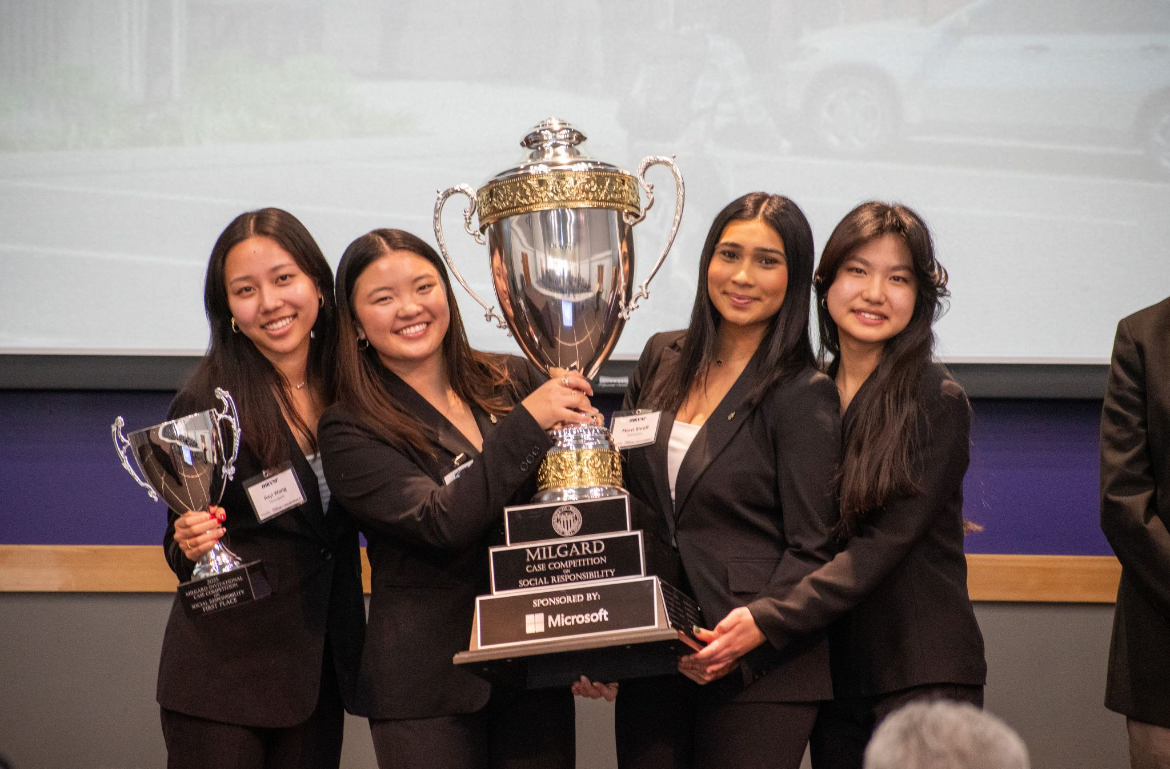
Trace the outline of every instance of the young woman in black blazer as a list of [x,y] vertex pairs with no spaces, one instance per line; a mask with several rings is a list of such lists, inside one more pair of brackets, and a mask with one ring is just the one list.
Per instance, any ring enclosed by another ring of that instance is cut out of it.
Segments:
[[545,430],[561,422],[588,422],[595,413],[586,396],[592,392],[585,378],[571,373],[546,382],[521,358],[482,354],[470,348],[446,271],[434,249],[408,232],[382,229],[363,236],[348,247],[338,268],[339,335],[339,403],[324,414],[320,430],[326,473],[336,498],[365,533],[372,570],[371,617],[359,681],[360,700],[367,709],[380,767],[572,767],[575,758],[574,705],[569,689],[522,692],[494,686],[452,663],[453,654],[468,648],[476,595],[489,592],[488,544],[502,543],[502,510],[505,505],[528,502],[535,491],[535,473],[551,441]]
[[661,412],[654,444],[629,450],[625,479],[660,575],[694,594],[712,630],[700,631],[701,637],[725,652],[718,670],[686,658],[680,667],[700,688],[664,679],[623,682],[616,702],[619,761],[623,766],[690,766],[798,767],[814,722],[817,701],[831,697],[827,642],[814,638],[797,645],[774,645],[762,620],[793,585],[832,556],[830,532],[836,518],[833,480],[840,453],[839,405],[832,381],[816,370],[809,337],[809,310],[813,261],[812,232],[803,214],[791,200],[775,195],[754,192],[730,203],[714,220],[700,256],[699,283],[688,330],[655,335],[648,342],[627,391],[624,408]]
[[[765,632],[779,644],[819,631],[835,620],[830,632],[835,700],[821,708],[812,742],[813,766],[828,769],[860,768],[869,736],[883,717],[910,700],[943,697],[981,705],[986,671],[983,643],[967,592],[962,483],[969,459],[970,406],[960,386],[933,360],[933,325],[946,293],[947,273],[935,259],[930,233],[921,218],[904,206],[869,201],[850,212],[830,235],[816,273],[820,337],[842,400],[845,443],[840,496],[841,519],[835,530],[842,548],[830,563],[807,577],[773,608]],[[711,665],[718,665],[721,657],[703,652]]]
[[[212,251],[205,282],[205,305],[212,332],[208,353],[171,406],[169,419],[215,407],[214,388],[227,388],[238,405],[242,438],[234,479],[227,484],[220,506],[211,511],[171,512],[164,541],[167,560],[180,581],[190,580],[195,564],[221,537],[244,562],[261,559],[273,593],[258,601],[190,618],[176,598],[165,630],[157,690],[169,767],[337,767],[340,761],[344,702],[351,707],[365,620],[356,529],[329,507],[329,492],[321,473],[315,434],[319,415],[332,398],[335,333],[332,272],[312,237],[296,218],[280,209],[268,208],[239,215],[220,236]],[[261,523],[244,488],[264,473],[289,463],[305,502]]]

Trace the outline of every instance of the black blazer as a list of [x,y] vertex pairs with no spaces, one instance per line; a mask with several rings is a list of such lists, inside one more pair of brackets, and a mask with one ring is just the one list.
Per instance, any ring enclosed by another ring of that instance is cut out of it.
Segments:
[[[628,450],[626,481],[631,494],[646,504],[637,522],[659,551],[676,549],[686,580],[703,610],[707,626],[714,626],[735,607],[747,606],[766,636],[774,602],[832,555],[830,532],[836,518],[834,477],[840,454],[839,400],[833,381],[810,367],[776,386],[753,407],[743,401],[758,376],[762,348],[701,428],[684,459],[676,483],[677,505],[671,504],[666,456],[675,413],[663,411],[654,445]],[[766,643],[741,659],[739,676],[729,676],[718,685],[742,701],[811,701],[830,698],[828,647],[822,635],[793,644]],[[684,332],[669,332],[650,338],[626,392],[624,409],[658,408],[662,386],[680,376],[680,353]]]
[[[257,520],[243,485],[264,470],[255,456],[241,443],[234,479],[227,484],[221,503],[226,513],[224,544],[246,563],[261,558],[273,594],[261,600],[190,619],[176,596],[164,635],[156,698],[163,708],[206,719],[254,727],[276,728],[293,726],[307,720],[317,704],[327,635],[345,707],[358,714],[354,695],[365,624],[357,530],[332,504],[328,514],[322,509],[317,477],[286,424],[284,428],[293,468],[307,501],[262,524]],[[194,568],[173,538],[177,512],[171,509],[163,544],[169,565],[181,581],[189,580]],[[168,419],[213,407],[210,394],[183,392],[172,403]]]
[[[969,461],[970,406],[962,389],[939,365],[926,365],[919,380],[921,407],[916,424],[912,464],[922,490],[918,495],[890,500],[883,509],[871,511],[862,519],[861,526],[829,564],[810,575],[775,606],[777,613],[767,620],[773,642],[821,630],[835,620],[830,632],[834,692],[837,697],[873,696],[925,684],[984,685],[986,674],[983,640],[969,599],[963,539],[963,480]],[[846,436],[860,413],[854,409],[871,380],[867,380],[843,416]]]
[[1122,565],[1110,653],[1105,706],[1140,721],[1170,728],[1170,497],[1170,298],[1121,320],[1117,329],[1101,426],[1101,527]]
[[[360,420],[338,405],[327,410],[318,427],[326,475],[335,498],[366,535],[372,572],[370,617],[359,682],[359,700],[373,719],[405,719],[474,712],[486,705],[491,688],[483,679],[452,664],[452,655],[468,648],[476,595],[489,593],[488,545],[503,539],[502,512],[504,505],[527,502],[535,491],[534,475],[552,441],[519,401],[540,384],[540,376],[521,358],[505,359],[514,384],[507,394],[516,408],[495,423],[477,407],[472,410],[484,440],[482,453],[475,450],[462,434],[409,385],[384,368],[384,384],[394,398],[438,431],[433,456],[417,450],[397,448],[362,425]],[[475,461],[456,480],[443,483],[459,455]]]

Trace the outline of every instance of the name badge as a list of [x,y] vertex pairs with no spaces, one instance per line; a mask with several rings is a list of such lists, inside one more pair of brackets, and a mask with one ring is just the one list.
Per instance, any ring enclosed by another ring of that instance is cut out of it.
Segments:
[[474,460],[468,460],[458,466],[453,470],[443,477],[444,485],[449,485],[463,473],[468,468],[473,465]]
[[662,411],[637,411],[633,412],[616,412],[613,417],[611,425],[611,432],[615,448],[622,450],[641,447],[653,444],[656,440],[661,415]]
[[259,521],[264,522],[304,503],[306,499],[302,488],[290,462],[286,462],[273,470],[269,470],[245,482],[244,486],[253,509]]

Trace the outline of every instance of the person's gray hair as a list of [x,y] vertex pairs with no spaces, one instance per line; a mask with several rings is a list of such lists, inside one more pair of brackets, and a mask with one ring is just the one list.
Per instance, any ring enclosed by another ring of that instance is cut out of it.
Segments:
[[1000,719],[969,704],[943,700],[911,703],[889,715],[876,730],[865,752],[863,769],[1029,769],[1030,765],[1026,747],[1016,732]]

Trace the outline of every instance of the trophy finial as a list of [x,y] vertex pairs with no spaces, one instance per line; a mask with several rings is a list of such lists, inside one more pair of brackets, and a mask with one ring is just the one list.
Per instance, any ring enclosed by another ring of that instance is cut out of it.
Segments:
[[544,120],[533,128],[522,140],[521,145],[527,149],[533,150],[533,156],[544,155],[553,152],[557,152],[575,156],[579,154],[576,148],[588,139],[584,133],[564,120],[555,117],[551,117]]

